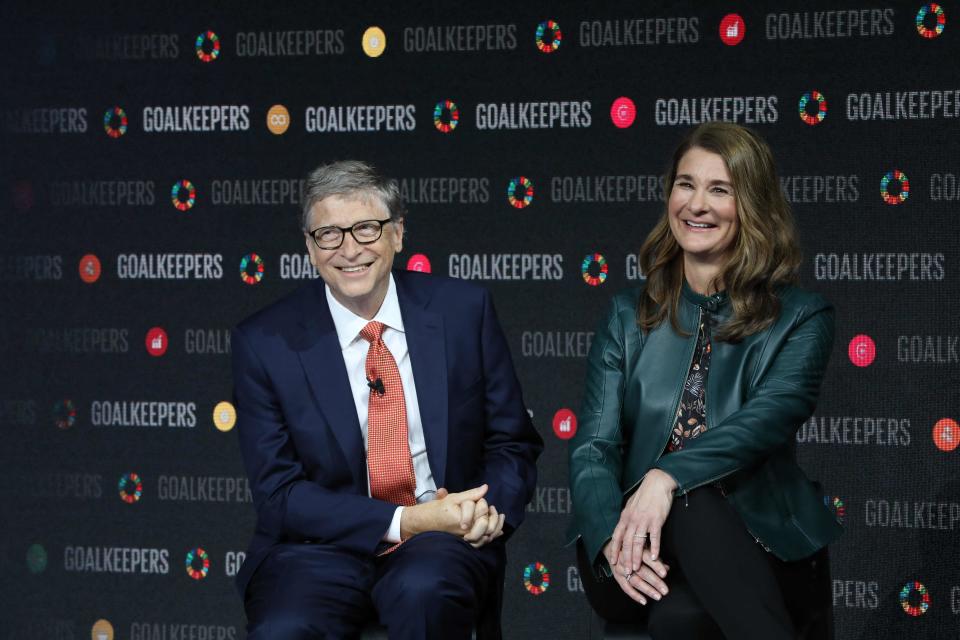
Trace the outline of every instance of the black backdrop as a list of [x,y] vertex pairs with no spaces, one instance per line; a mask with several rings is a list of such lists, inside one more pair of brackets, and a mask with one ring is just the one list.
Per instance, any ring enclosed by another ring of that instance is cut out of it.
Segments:
[[[8,638],[243,638],[243,615],[232,581],[254,517],[230,419],[229,326],[311,278],[297,224],[299,178],[321,161],[366,158],[401,180],[410,211],[401,266],[420,253],[434,273],[483,280],[494,295],[534,420],[547,443],[528,520],[511,542],[503,621],[506,637],[584,637],[594,628],[564,536],[569,517],[564,416],[579,405],[586,352],[599,315],[612,292],[639,281],[634,254],[663,207],[659,175],[682,132],[704,119],[729,119],[756,127],[772,144],[805,247],[802,280],[838,306],[838,338],[817,414],[796,436],[799,456],[847,528],[831,551],[837,638],[954,638],[960,626],[958,431],[958,124],[957,27],[960,5],[909,3],[605,3],[596,7],[556,1],[515,5],[279,3],[257,9],[220,4],[24,3],[3,6],[2,215],[0,241],[3,467],[0,636]],[[148,352],[159,326],[162,356]]]

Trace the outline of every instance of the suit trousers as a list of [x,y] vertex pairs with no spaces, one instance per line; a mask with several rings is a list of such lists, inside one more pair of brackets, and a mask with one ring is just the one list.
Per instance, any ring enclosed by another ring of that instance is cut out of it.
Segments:
[[248,640],[292,640],[357,638],[366,622],[378,620],[386,626],[391,639],[466,639],[470,637],[492,577],[498,575],[498,563],[503,562],[502,545],[488,545],[476,550],[457,536],[439,532],[428,532],[413,537],[388,555],[375,557],[357,554],[328,544],[306,543],[284,543],[277,545],[254,573],[245,594]]
[[[675,640],[773,640],[803,638],[832,638],[829,580],[814,573],[827,567],[814,561],[783,562],[762,548],[750,535],[740,517],[716,487],[706,485],[675,499],[662,533],[662,558],[670,567],[666,580],[669,592],[661,601],[649,600],[646,608],[625,595],[613,578],[596,578],[582,545],[578,544],[578,560],[582,581],[589,601],[600,616],[610,621],[645,623],[649,634],[656,640],[668,639]],[[788,606],[785,594],[801,596],[792,605],[808,606],[807,611]]]

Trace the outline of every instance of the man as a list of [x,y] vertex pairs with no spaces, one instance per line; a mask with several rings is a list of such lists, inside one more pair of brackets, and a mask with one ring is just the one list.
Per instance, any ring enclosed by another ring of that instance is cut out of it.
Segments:
[[257,511],[257,528],[236,582],[244,595],[250,640],[355,637],[366,621],[379,618],[393,638],[468,638],[487,597],[498,607],[506,536],[519,525],[536,482],[535,461],[543,446],[526,412],[508,349],[486,290],[466,282],[391,269],[404,237],[404,212],[396,181],[385,179],[366,163],[350,161],[321,166],[309,175],[304,188],[302,223],[308,253],[321,278],[245,320],[232,332],[233,366],[240,444]]

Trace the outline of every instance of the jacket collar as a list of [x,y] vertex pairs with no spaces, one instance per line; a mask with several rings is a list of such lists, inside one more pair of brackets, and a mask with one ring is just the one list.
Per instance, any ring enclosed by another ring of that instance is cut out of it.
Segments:
[[[303,299],[301,311],[301,325],[304,330],[304,347],[299,353],[301,363],[320,412],[324,415],[340,446],[349,465],[356,485],[366,488],[366,458],[361,432],[336,329],[326,297],[323,281],[319,278],[311,284]],[[394,279],[411,361],[430,465],[437,486],[443,486],[447,449],[448,396],[444,328],[442,316],[429,310],[431,297],[424,287],[414,287],[407,272],[393,271]]]
[[712,295],[708,296],[698,293],[691,288],[685,278],[684,277],[681,294],[684,300],[711,313],[714,313],[726,307],[729,303],[729,298],[726,291],[721,291]]

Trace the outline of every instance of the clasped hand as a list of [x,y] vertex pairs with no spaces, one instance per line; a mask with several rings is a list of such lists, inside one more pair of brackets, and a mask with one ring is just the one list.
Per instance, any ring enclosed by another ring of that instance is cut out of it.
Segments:
[[419,533],[430,531],[443,531],[462,538],[474,547],[478,548],[501,536],[505,519],[504,515],[498,513],[494,505],[488,505],[484,498],[489,486],[485,484],[478,487],[458,493],[450,493],[444,488],[438,489],[434,500],[420,504],[404,508],[401,514],[401,539],[405,540]]
[[617,582],[623,591],[634,600],[645,605],[647,601],[645,596],[659,600],[669,592],[664,580],[669,568],[660,558],[661,531],[673,502],[673,492],[677,484],[670,475],[658,469],[652,469],[646,476],[624,507],[611,539],[604,547],[603,551]]

